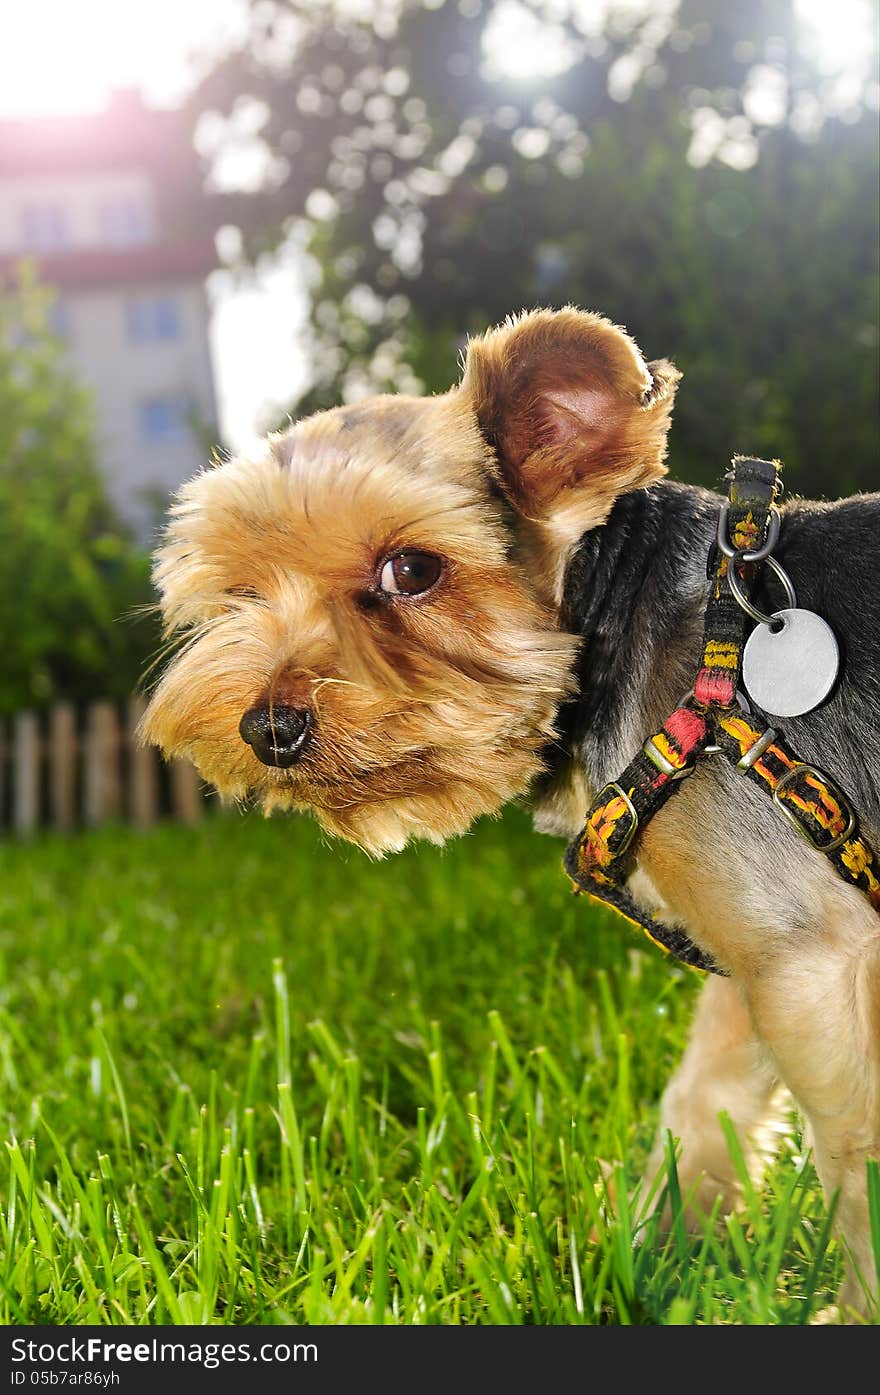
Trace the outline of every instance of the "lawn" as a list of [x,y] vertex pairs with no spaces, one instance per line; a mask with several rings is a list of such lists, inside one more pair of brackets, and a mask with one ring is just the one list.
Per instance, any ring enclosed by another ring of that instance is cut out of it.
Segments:
[[[121,828],[0,847],[0,1070],[7,1149],[0,1202],[0,1320],[6,1323],[802,1324],[833,1300],[842,1262],[810,1164],[799,1156],[797,1134],[743,1217],[721,1219],[699,1239],[678,1228],[666,1244],[636,1220],[627,1201],[650,1143],[661,1087],[680,1050],[699,979],[670,964],[624,923],[572,896],[560,867],[561,844],[534,834],[523,814],[513,812],[443,850],[419,848],[382,864],[324,840],[310,821],[218,814],[194,830],[166,825],[144,834]],[[613,1205],[602,1179],[615,1177]]]

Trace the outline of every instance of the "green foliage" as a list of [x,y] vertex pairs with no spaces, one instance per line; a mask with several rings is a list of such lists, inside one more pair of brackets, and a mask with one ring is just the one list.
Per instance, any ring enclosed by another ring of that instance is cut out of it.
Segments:
[[[619,919],[571,896],[556,842],[536,836],[523,814],[513,811],[442,850],[422,846],[382,864],[326,842],[307,820],[216,817],[194,831],[168,826],[135,836],[128,828],[0,847],[0,1075],[6,1156],[0,1171],[0,1321],[6,1323],[619,1324],[800,1325],[833,1301],[842,1259],[811,1165],[792,1129],[764,1186],[746,1192],[746,1209],[692,1236],[678,1213],[668,1243],[645,1218],[636,1190],[655,1126],[657,1099],[682,1046],[699,979],[666,959]],[[674,1208],[681,1192],[673,1166],[668,1183]]]
[[[734,451],[782,457],[791,489],[832,496],[877,485],[880,432],[877,409],[880,279],[878,275],[878,122],[857,91],[844,100],[811,61],[792,0],[681,0],[674,21],[666,24],[655,5],[610,4],[602,34],[579,29],[576,8],[553,7],[555,29],[573,45],[573,64],[557,76],[494,77],[486,69],[482,39],[499,6],[486,0],[376,0],[371,9],[298,0],[254,0],[251,40],[213,72],[195,101],[196,110],[241,108],[248,94],[264,104],[260,139],[273,158],[270,184],[259,198],[223,203],[224,217],[242,223],[253,256],[308,222],[313,263],[312,386],[297,407],[307,412],[370,388],[443,390],[453,379],[464,338],[524,307],[572,303],[599,310],[630,329],[650,357],[670,356],[684,372],[672,438],[671,467],[678,476],[714,484]],[[284,17],[297,22],[297,41],[285,61],[270,33]],[[755,97],[762,82],[776,93],[781,108],[773,115]]]
[[88,396],[70,377],[63,363],[63,349],[50,330],[51,295],[24,270],[19,286],[0,292],[0,627],[5,641],[0,674],[0,714],[43,705],[55,699],[124,698],[136,683],[146,655],[155,644],[154,621],[131,613],[150,600],[148,561],[134,544],[109,501],[106,487],[95,461],[94,430]]

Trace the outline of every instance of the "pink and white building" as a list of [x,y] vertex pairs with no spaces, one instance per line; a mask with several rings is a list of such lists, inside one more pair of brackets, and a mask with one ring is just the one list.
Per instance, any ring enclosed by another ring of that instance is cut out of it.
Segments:
[[150,528],[169,493],[205,461],[208,441],[217,439],[217,409],[209,340],[209,309],[204,282],[218,262],[195,156],[179,112],[146,109],[136,92],[118,92],[105,112],[97,115],[0,121],[0,279],[24,256],[36,262],[41,279],[58,290],[54,313],[56,331],[67,345],[73,370],[93,394],[97,417],[99,458],[116,504],[143,534]]

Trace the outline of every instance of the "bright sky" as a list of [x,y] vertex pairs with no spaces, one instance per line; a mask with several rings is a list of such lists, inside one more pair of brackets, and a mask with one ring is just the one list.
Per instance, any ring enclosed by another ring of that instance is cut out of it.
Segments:
[[173,102],[185,91],[192,74],[192,55],[200,49],[221,47],[242,33],[243,0],[3,0],[0,30],[0,106],[4,113],[65,112],[101,109],[111,88],[140,85],[148,97],[160,103]]
[[[170,105],[182,95],[198,68],[198,52],[221,50],[243,31],[244,0],[0,0],[0,116],[101,109],[112,87],[139,86],[149,101]],[[279,271],[260,288],[235,291],[219,276],[215,288],[216,309],[213,335],[222,425],[231,445],[245,445],[271,405],[288,402],[303,379],[303,359],[297,348],[297,326],[303,322],[304,300],[293,270]],[[874,0],[795,0],[806,40],[827,72],[853,73],[868,60],[877,23]],[[548,75],[566,68],[571,60],[555,26],[542,30],[530,9],[518,0],[501,0],[496,7],[487,58],[491,71],[510,82],[523,78],[523,53],[528,53],[530,77],[535,78],[535,53],[544,55],[542,71]],[[569,0],[587,32],[596,32],[606,0]]]
[[[148,103],[172,104],[184,94],[198,68],[199,50],[223,48],[241,32],[242,0],[29,0],[0,0],[0,115],[28,115],[102,110],[113,87],[140,86]],[[233,289],[224,273],[217,274],[210,283],[214,307],[212,342],[223,436],[235,448],[243,448],[277,406],[287,406],[304,380],[303,357],[297,346],[297,326],[302,324],[306,305],[294,271],[280,268],[249,290]]]

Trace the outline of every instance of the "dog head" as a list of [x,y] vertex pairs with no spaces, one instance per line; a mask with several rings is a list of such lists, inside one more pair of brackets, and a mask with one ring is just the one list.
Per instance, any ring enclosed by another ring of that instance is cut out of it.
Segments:
[[265,809],[312,809],[324,828],[378,854],[400,848],[413,836],[441,841],[526,792],[541,768],[559,705],[570,692],[577,639],[558,630],[558,603],[566,557],[584,530],[603,522],[618,494],[648,484],[661,474],[677,371],[665,362],[647,366],[629,336],[597,315],[570,310],[527,314],[469,343],[461,384],[435,398],[382,396],[317,414],[270,438],[260,456],[230,460],[201,473],[178,493],[154,572],[173,656],[149,703],[142,733],[170,755],[187,755],[223,796],[260,799]]

